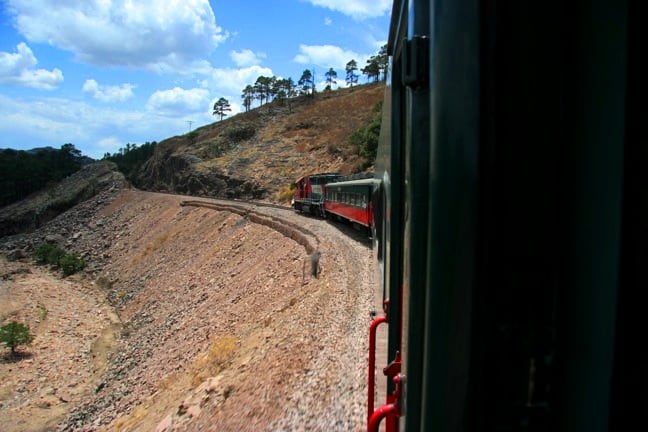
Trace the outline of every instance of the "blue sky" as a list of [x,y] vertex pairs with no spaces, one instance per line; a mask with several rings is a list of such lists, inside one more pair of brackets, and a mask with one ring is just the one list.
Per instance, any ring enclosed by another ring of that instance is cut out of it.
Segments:
[[314,71],[319,90],[324,88],[324,73],[332,66],[338,73],[338,86],[344,87],[346,62],[355,59],[360,69],[387,41],[391,4],[389,0],[0,0],[0,148],[28,149],[45,146],[59,147],[65,143],[72,143],[86,155],[99,159],[107,152],[113,153],[128,143],[140,144],[186,133],[191,129],[216,121],[210,110],[217,99],[224,97],[230,101],[233,114],[242,110],[240,92],[260,76],[292,77],[297,82],[305,68]]

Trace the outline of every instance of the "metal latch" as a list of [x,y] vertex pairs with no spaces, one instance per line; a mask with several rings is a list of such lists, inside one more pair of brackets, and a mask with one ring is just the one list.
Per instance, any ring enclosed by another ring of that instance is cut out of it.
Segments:
[[427,36],[413,36],[410,40],[405,40],[402,58],[403,65],[402,79],[405,86],[413,88],[420,88],[427,87],[429,82],[429,61],[430,41]]

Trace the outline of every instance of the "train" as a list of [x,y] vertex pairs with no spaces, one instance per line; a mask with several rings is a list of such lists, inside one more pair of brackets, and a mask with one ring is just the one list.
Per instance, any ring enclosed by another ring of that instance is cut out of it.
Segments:
[[[293,206],[298,210],[363,224],[371,230],[384,307],[369,326],[367,430],[392,432],[445,431],[613,431],[642,430],[646,423],[642,414],[648,403],[644,318],[648,297],[648,192],[648,155],[646,67],[642,59],[648,14],[642,2],[621,1],[548,2],[475,0],[394,0],[387,50],[389,61],[376,168],[373,180],[346,180],[334,172],[299,178]],[[376,331],[385,325],[388,338],[385,357],[376,356]],[[386,387],[376,389],[375,373],[387,376]],[[362,186],[361,199],[348,192]]]
[[[545,2],[476,0],[395,0],[387,47],[389,62],[373,196],[374,242],[384,308],[370,325],[367,430],[404,431],[609,431],[643,430],[647,400],[646,310],[648,293],[648,170],[646,66],[642,59],[646,39],[646,7],[642,2],[616,1]],[[375,356],[375,331],[386,325],[387,356]],[[374,390],[375,371],[387,375],[386,387]]]
[[338,173],[320,173],[302,176],[295,181],[295,191],[291,205],[297,211],[327,218],[332,218],[349,223],[357,229],[365,232],[368,237],[372,236],[375,230],[373,208],[373,197],[379,182],[373,178],[373,173],[361,173],[354,175],[344,176]]

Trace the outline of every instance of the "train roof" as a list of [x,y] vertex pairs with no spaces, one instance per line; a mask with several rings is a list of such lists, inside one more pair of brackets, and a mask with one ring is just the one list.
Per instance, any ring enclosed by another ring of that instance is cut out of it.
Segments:
[[375,178],[367,178],[363,179],[328,183],[325,185],[330,186],[344,186],[342,187],[349,186],[376,186],[380,184],[380,180]]
[[301,177],[296,180],[295,183],[297,183],[306,178],[320,177],[331,176],[341,176],[341,174],[334,172],[330,172],[328,173],[324,173],[308,174]]

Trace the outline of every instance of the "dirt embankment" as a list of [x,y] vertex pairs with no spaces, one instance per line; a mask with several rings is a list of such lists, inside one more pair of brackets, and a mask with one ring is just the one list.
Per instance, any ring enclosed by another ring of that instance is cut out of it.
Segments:
[[[28,323],[36,337],[25,360],[0,362],[0,430],[46,430],[56,424],[62,430],[240,430],[312,430],[341,431],[362,430],[364,422],[366,331],[373,303],[374,274],[369,246],[358,238],[325,221],[304,217],[285,210],[239,204],[236,212],[225,203],[209,200],[210,205],[181,205],[182,197],[129,190],[107,200],[79,220],[64,214],[50,225],[59,231],[66,223],[66,246],[92,261],[89,275],[60,279],[26,262],[0,261],[0,319],[4,322],[14,319]],[[308,249],[322,251],[320,279],[312,278],[304,267]],[[4,239],[4,248],[26,246],[53,234],[45,229],[26,237]]]

